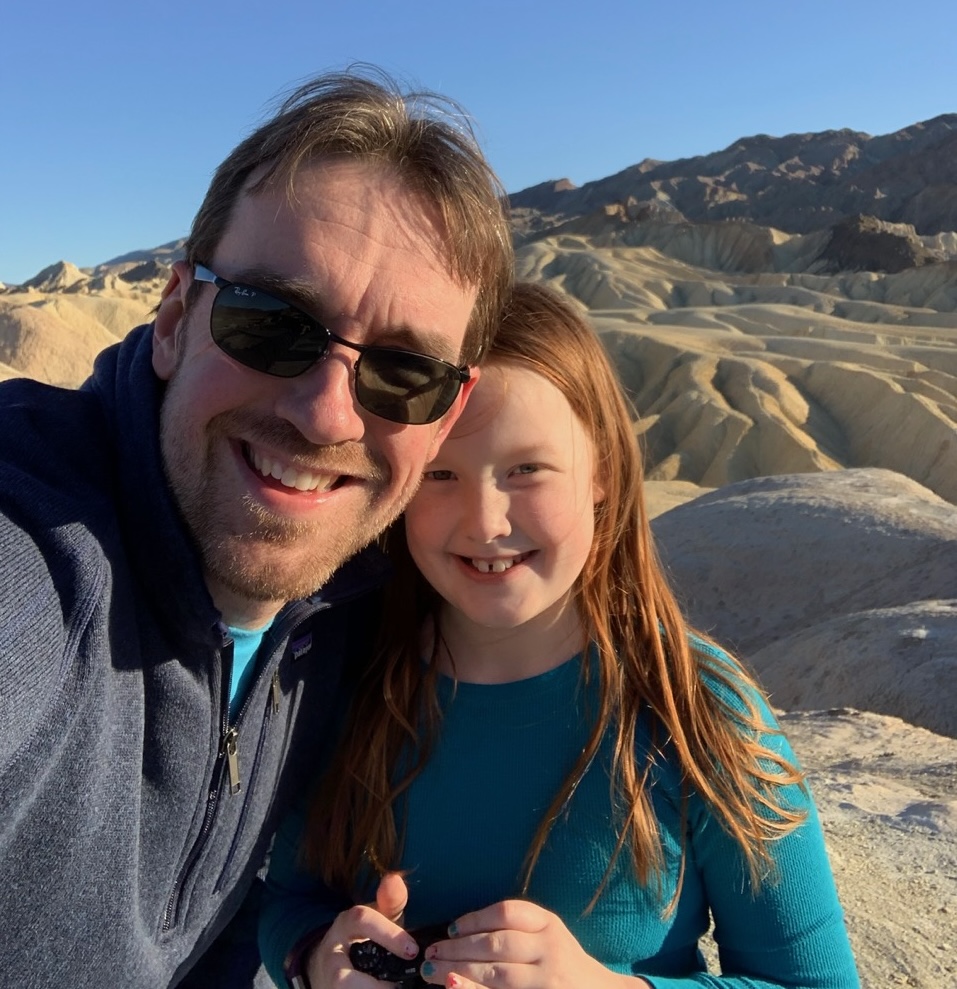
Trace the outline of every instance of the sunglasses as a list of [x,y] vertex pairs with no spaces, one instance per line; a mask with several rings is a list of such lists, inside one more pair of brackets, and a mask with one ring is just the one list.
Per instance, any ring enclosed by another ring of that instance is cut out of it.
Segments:
[[224,353],[244,366],[270,375],[287,378],[301,375],[322,359],[332,341],[360,353],[354,364],[356,400],[365,410],[386,420],[404,424],[428,424],[445,415],[471,374],[468,366],[458,367],[444,360],[398,348],[362,345],[342,339],[299,308],[255,286],[229,282],[201,264],[194,265],[194,279],[213,284],[218,288],[210,313],[210,329],[213,340]]

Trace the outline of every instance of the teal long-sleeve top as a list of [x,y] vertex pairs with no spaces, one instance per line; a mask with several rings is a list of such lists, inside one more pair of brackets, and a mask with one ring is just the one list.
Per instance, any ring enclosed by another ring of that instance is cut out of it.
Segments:
[[[754,894],[742,854],[702,800],[692,793],[685,822],[687,863],[677,908],[664,915],[677,883],[682,841],[680,778],[677,768],[657,756],[650,783],[651,801],[659,823],[666,863],[660,883],[638,884],[626,852],[620,858],[593,911],[584,913],[603,877],[615,845],[609,771],[612,739],[607,739],[554,826],[532,877],[527,897],[560,916],[588,953],[616,972],[641,976],[657,989],[807,987],[815,989],[854,989],[859,983],[813,802],[799,786],[784,791],[788,804],[808,810],[804,825],[771,845],[777,872]],[[580,684],[580,657],[539,676],[507,684],[440,683],[443,726],[430,760],[408,791],[408,829],[401,863],[409,888],[406,928],[449,922],[465,913],[517,895],[524,857],[548,806],[582,750],[588,735],[587,692]],[[282,961],[297,941],[350,905],[300,868],[298,858],[304,811],[288,817],[275,841],[260,924],[260,950],[272,978],[283,988]],[[708,973],[697,944],[709,925],[712,916],[722,974]],[[794,756],[768,708],[761,704],[769,732],[764,743],[793,761]],[[637,741],[640,766],[651,742],[646,730]]]

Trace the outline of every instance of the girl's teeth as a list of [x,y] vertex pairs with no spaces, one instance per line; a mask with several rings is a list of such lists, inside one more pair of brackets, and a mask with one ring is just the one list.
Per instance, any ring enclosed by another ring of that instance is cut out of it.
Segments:
[[470,561],[473,567],[482,573],[501,573],[511,568],[522,557],[515,557],[508,559],[485,560],[479,559],[473,559]]

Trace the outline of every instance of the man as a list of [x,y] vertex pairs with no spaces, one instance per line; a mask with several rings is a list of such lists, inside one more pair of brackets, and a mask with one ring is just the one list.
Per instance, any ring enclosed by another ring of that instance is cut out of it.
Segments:
[[20,380],[0,385],[0,566],[0,873],[0,984],[36,987],[159,987],[197,982],[194,966],[238,908],[264,858],[278,815],[313,772],[343,665],[375,622],[376,558],[360,551],[405,507],[423,468],[463,407],[511,273],[510,239],[496,182],[470,137],[440,117],[435,100],[403,97],[389,81],[347,74],[323,77],[303,87],[220,165],[151,323],[101,355],[90,380],[75,393]]

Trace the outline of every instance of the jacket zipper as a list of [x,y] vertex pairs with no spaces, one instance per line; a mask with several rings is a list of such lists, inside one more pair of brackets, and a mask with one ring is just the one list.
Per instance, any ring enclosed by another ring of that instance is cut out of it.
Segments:
[[[202,852],[210,833],[218,804],[225,761],[229,779],[230,794],[238,794],[242,788],[238,751],[239,725],[268,665],[261,668],[248,688],[246,696],[233,726],[229,722],[229,687],[233,656],[233,641],[223,630],[221,653],[222,661],[221,742],[212,774],[213,785],[208,793],[202,826],[193,847],[172,888],[163,916],[162,931],[166,934],[174,925],[183,888]],[[304,619],[300,609],[294,609],[278,627],[274,626],[267,633],[267,639],[273,642],[281,641]],[[272,711],[278,712],[281,701],[278,663],[272,677],[270,692]],[[330,606],[324,603],[319,608],[310,608],[313,614]],[[259,731],[265,731],[265,717]],[[276,650],[274,645],[269,656]]]
[[223,738],[222,753],[226,757],[230,784],[230,794],[235,795],[241,791],[242,787],[239,769],[238,748],[238,730],[234,727],[230,727]]
[[[175,922],[182,890],[188,877],[201,854],[212,827],[222,782],[224,759],[228,765],[231,792],[237,792],[241,785],[239,770],[237,745],[238,733],[229,724],[229,687],[233,656],[233,641],[224,630],[220,652],[222,672],[221,681],[221,704],[222,716],[220,726],[221,741],[212,773],[212,786],[208,793],[202,826],[190,853],[179,873],[171,891],[163,916],[162,931],[167,934]],[[231,743],[232,749],[231,757],[228,747]]]

